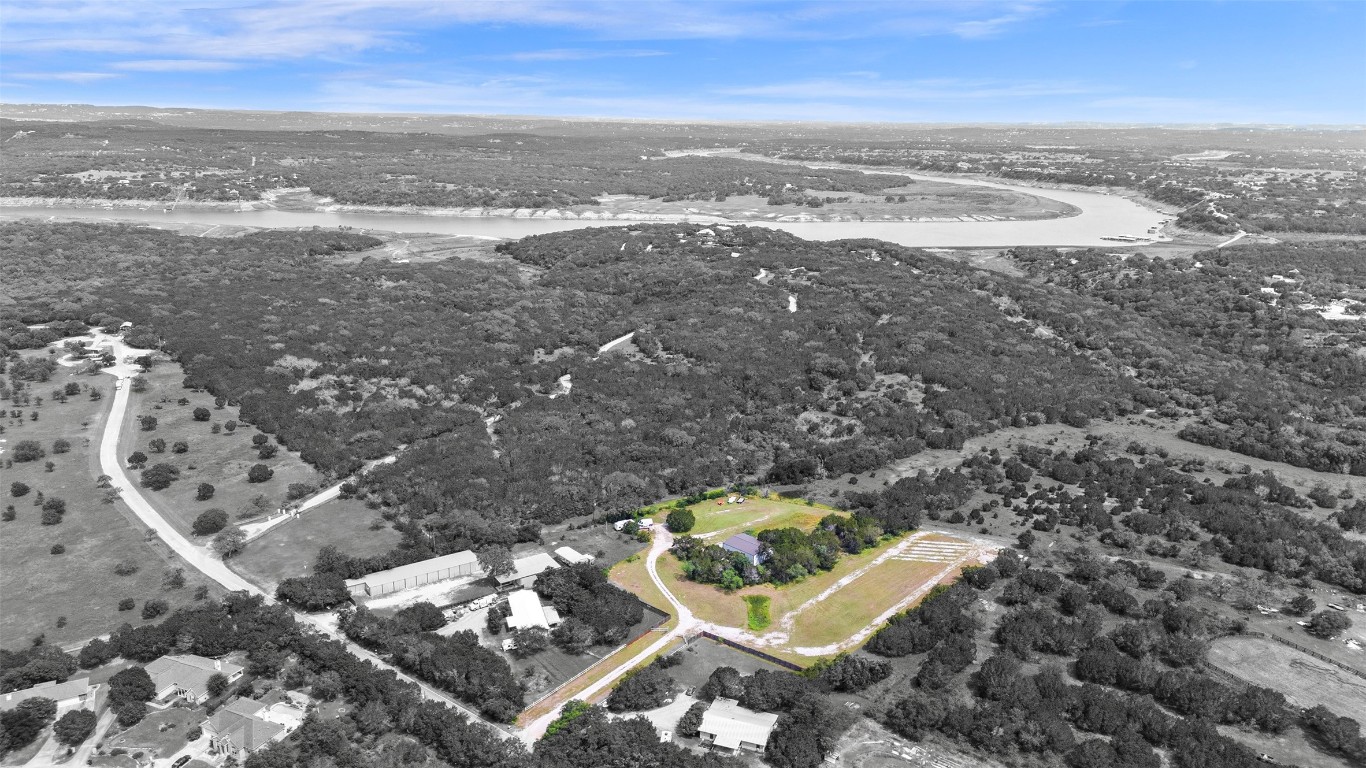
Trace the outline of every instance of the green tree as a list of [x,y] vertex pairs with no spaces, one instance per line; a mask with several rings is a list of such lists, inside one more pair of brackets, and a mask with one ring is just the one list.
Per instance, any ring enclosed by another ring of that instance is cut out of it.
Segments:
[[258,463],[253,465],[248,472],[247,478],[250,483],[259,483],[269,481],[273,476],[273,470],[265,464]]
[[10,490],[11,496],[17,498],[27,495],[31,489],[27,484],[16,481],[11,483]]
[[666,525],[670,531],[676,534],[688,533],[696,524],[696,519],[694,514],[691,510],[685,509],[677,509],[670,512],[666,518]]
[[229,684],[228,678],[221,673],[216,672],[207,679],[206,685],[208,693],[213,697],[218,697],[227,691]]
[[207,482],[198,483],[196,498],[200,501],[204,501],[212,499],[216,491],[215,486]]
[[1322,639],[1330,640],[1352,626],[1352,620],[1344,613],[1336,610],[1330,609],[1317,613],[1312,617],[1306,630],[1311,634]]
[[21,440],[13,447],[13,460],[22,463],[34,461],[41,459],[46,456],[46,452],[38,442],[33,440]]
[[477,552],[477,561],[490,577],[495,578],[511,574],[516,570],[509,548],[501,546],[494,545],[485,547]]
[[75,746],[86,740],[94,731],[97,721],[97,717],[94,712],[84,709],[69,711],[56,721],[54,728],[54,734],[59,742],[68,746]]
[[194,421],[205,422],[211,420],[211,413],[209,409],[204,407],[196,407],[192,413]]
[[244,532],[239,528],[234,527],[221,532],[212,540],[212,548],[224,559],[228,559],[238,554],[244,549],[246,536]]

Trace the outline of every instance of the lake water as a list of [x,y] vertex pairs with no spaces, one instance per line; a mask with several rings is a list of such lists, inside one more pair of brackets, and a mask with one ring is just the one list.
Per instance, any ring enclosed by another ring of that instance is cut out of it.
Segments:
[[[1157,239],[1147,231],[1171,217],[1121,197],[1085,191],[1026,187],[986,181],[902,174],[909,178],[1022,192],[1076,206],[1081,214],[1057,219],[1029,221],[879,222],[787,222],[739,221],[731,223],[778,228],[806,239],[824,241],[851,238],[873,238],[913,247],[1105,246],[1120,245],[1103,237],[1133,236]],[[176,210],[121,208],[112,209],[35,205],[0,207],[0,218],[46,218],[139,223],[156,226],[177,223],[283,228],[348,226],[358,230],[511,238],[591,227],[631,225],[631,220],[565,220],[536,217],[466,217],[423,214],[392,214],[336,211],[292,211],[270,210],[234,211],[180,209]],[[712,217],[696,217],[697,222],[716,223]]]

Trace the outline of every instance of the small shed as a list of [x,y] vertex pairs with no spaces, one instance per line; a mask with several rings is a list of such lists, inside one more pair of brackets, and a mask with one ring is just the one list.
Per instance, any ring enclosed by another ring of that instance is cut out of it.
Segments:
[[583,563],[591,563],[594,559],[593,557],[579,552],[568,546],[563,546],[554,550],[554,554],[557,559],[567,565],[573,565]]

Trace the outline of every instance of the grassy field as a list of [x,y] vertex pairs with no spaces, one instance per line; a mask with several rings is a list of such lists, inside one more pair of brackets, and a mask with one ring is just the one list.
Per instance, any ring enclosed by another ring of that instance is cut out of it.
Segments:
[[903,561],[898,559],[891,559],[873,568],[831,597],[796,618],[788,644],[798,647],[821,646],[839,642],[850,636],[852,631],[870,625],[884,612],[922,587],[946,567],[940,563]]
[[[227,511],[232,522],[248,519],[263,511],[274,511],[285,501],[288,484],[300,482],[322,487],[326,478],[282,447],[272,459],[260,460],[250,440],[257,430],[242,424],[233,432],[212,433],[212,426],[239,418],[235,408],[215,409],[212,395],[183,388],[183,371],[175,362],[159,361],[145,377],[149,383],[144,393],[132,393],[125,428],[120,437],[120,456],[124,458],[139,450],[148,456],[148,466],[166,462],[180,470],[180,478],[164,491],[144,491],[157,507],[168,514],[173,526],[189,537],[194,519],[205,510],[218,507]],[[255,463],[264,463],[275,471],[270,481],[249,484],[246,475]],[[203,481],[215,486],[215,495],[208,501],[196,500],[197,486]],[[143,432],[137,419],[145,415],[157,418],[156,430]],[[209,408],[211,420],[202,422],[192,419],[195,407]],[[153,453],[149,448],[150,440],[163,439],[167,446],[165,453]],[[178,441],[187,441],[190,450],[182,454],[172,453],[171,446]]]
[[[690,507],[696,518],[696,524],[688,535],[703,536],[718,542],[724,538],[723,534],[729,535],[752,529],[768,529],[794,527],[806,530],[813,528],[820,519],[837,510],[821,505],[808,506],[803,502],[784,500],[775,496],[768,499],[758,498],[748,498],[743,505],[725,504],[725,499],[705,501]],[[670,508],[664,506],[655,515],[657,522],[662,522]]]
[[308,511],[298,518],[275,527],[249,543],[243,553],[230,561],[232,567],[255,583],[270,591],[285,578],[307,575],[318,549],[331,544],[347,554],[363,557],[387,552],[399,542],[400,537],[387,522],[380,530],[371,530],[371,524],[380,514],[365,507],[363,501],[337,499]]
[[[16,462],[4,472],[3,502],[15,508],[16,520],[0,523],[0,595],[4,595],[4,610],[0,614],[0,647],[16,647],[42,632],[50,642],[62,644],[104,634],[125,621],[140,625],[140,605],[148,598],[166,599],[172,608],[193,602],[194,588],[206,582],[192,569],[187,567],[185,587],[164,591],[161,580],[167,568],[179,564],[162,543],[145,541],[145,527],[120,503],[105,504],[95,481],[100,474],[97,447],[113,392],[113,377],[80,375],[73,368],[59,367],[49,382],[33,385],[34,401],[22,408],[23,418],[14,420],[6,407],[0,446],[9,454],[20,440],[36,440],[48,454],[36,462]],[[41,508],[34,503],[38,493],[65,500],[67,511],[59,525],[41,525]],[[62,403],[52,399],[52,391],[69,383],[81,385],[84,391]],[[141,567],[128,576],[114,575],[114,566],[122,560],[133,560]],[[26,483],[32,490],[21,498],[10,497],[10,483]],[[53,454],[53,442],[60,437],[72,445],[68,453]],[[139,610],[118,611],[118,602],[124,598],[135,598]],[[92,402],[85,388],[92,386],[102,390],[104,399]],[[53,545],[65,546],[64,554],[51,555]],[[58,617],[66,617],[65,627],[57,627]],[[44,464],[50,460],[54,466],[49,473]],[[29,417],[32,412],[40,414],[36,422]]]
[[1280,691],[1295,705],[1306,707],[1322,704],[1339,715],[1366,712],[1366,682],[1332,665],[1277,642],[1256,637],[1225,637],[1212,643],[1207,656],[1209,662],[1230,673],[1249,682]]

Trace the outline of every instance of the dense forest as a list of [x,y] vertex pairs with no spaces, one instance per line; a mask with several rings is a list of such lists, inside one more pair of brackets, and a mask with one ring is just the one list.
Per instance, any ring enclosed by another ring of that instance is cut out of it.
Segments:
[[671,200],[723,200],[733,194],[808,200],[804,190],[877,192],[907,184],[903,177],[789,167],[724,158],[666,157],[660,147],[691,143],[684,134],[673,138],[559,136],[506,131],[476,136],[348,131],[289,132],[168,128],[148,123],[61,123],[0,119],[0,132],[21,138],[7,146],[5,168],[0,171],[0,194],[17,196],[119,199],[173,199],[226,202],[255,200],[271,189],[304,188],[340,203],[391,206],[547,208],[597,204],[601,195],[624,194]]
[[[369,473],[355,490],[385,508],[409,543],[385,565],[465,548],[535,539],[538,525],[582,515],[620,512],[703,487],[756,479],[798,485],[815,478],[868,471],[928,448],[955,448],[973,434],[1058,420],[1075,426],[1138,411],[1202,418],[1184,434],[1255,454],[1256,431],[1239,424],[1299,425],[1285,458],[1315,466],[1329,432],[1337,471],[1361,471],[1362,364],[1353,340],[1288,297],[1278,303],[1263,298],[1257,278],[1276,258],[1305,264],[1303,290],[1320,299],[1361,290],[1343,247],[1329,243],[1267,251],[1240,248],[1169,262],[1091,252],[1015,251],[1013,259],[1036,278],[1026,282],[931,254],[874,241],[807,242],[781,232],[746,227],[642,226],[580,230],[501,244],[494,259],[413,264],[336,256],[376,245],[375,238],[335,231],[257,233],[239,238],[207,239],[121,226],[15,223],[0,227],[6,289],[17,305],[0,324],[0,342],[8,350],[40,346],[84,323],[135,323],[129,341],[158,346],[184,365],[187,386],[207,389],[239,406],[243,417],[325,472],[344,477],[366,461],[399,451],[398,461]],[[597,357],[598,345],[633,330],[631,345]],[[337,564],[337,574],[383,563]],[[788,295],[800,295],[800,312],[788,312]]]

